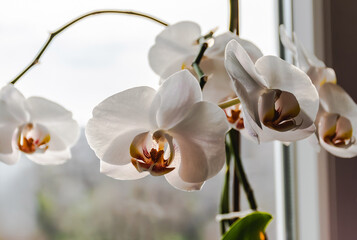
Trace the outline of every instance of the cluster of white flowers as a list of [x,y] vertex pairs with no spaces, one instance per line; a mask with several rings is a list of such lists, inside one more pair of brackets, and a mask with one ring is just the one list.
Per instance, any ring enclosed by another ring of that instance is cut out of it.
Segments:
[[[355,141],[357,117],[356,105],[343,89],[335,84],[335,73],[316,57],[306,52],[294,35],[294,41],[288,37],[283,27],[281,29],[281,39],[285,46],[292,51],[297,61],[298,68],[275,56],[263,56],[262,52],[252,43],[229,32],[215,37],[212,32],[203,37],[199,26],[192,22],[180,22],[168,27],[157,36],[155,44],[149,51],[149,64],[160,77],[161,86],[157,91],[148,87],[136,87],[113,95],[96,106],[86,128],[86,134],[89,144],[101,161],[101,171],[112,178],[125,180],[142,178],[150,174],[156,176],[164,175],[169,183],[178,189],[190,191],[200,189],[205,181],[219,172],[225,163],[225,136],[230,128],[235,128],[248,138],[257,142],[277,140],[284,142],[291,142],[306,138],[315,133],[322,147],[337,156],[350,157],[357,155],[357,149]],[[26,99],[11,84],[0,90],[0,129],[2,136],[0,147],[0,161],[11,164],[16,162],[21,151],[30,159],[41,164],[60,164],[70,158],[70,147],[74,145],[78,137],[78,125],[72,118],[72,114],[60,106],[45,99],[34,97]],[[207,77],[207,83],[201,88],[195,72],[191,65],[201,48],[202,42],[209,45],[199,65]]]
[[313,54],[307,51],[299,41],[296,34],[293,34],[293,38],[289,38],[283,25],[280,25],[280,31],[281,41],[286,48],[292,52],[297,65],[307,74],[318,91],[320,103],[318,115],[315,120],[315,124],[318,129],[315,134],[318,140],[313,142],[317,142],[327,151],[336,156],[344,158],[350,158],[357,155],[357,145],[356,141],[357,129],[357,105],[344,89],[337,84],[335,71],[331,68],[326,67],[326,65]]

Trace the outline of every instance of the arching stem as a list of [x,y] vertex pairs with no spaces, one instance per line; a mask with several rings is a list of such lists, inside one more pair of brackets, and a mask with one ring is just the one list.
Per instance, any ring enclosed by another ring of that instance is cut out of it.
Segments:
[[57,30],[51,33],[47,40],[34,59],[23,71],[10,82],[11,84],[15,84],[24,74],[34,66],[39,63],[39,61],[41,57],[51,42],[56,36],[69,27],[79,21],[93,15],[106,14],[122,14],[138,16],[144,18],[151,20],[164,26],[168,26],[168,24],[167,23],[152,16],[142,13],[133,11],[113,10],[103,10],[99,11],[94,11],[83,15],[71,21],[63,26]]

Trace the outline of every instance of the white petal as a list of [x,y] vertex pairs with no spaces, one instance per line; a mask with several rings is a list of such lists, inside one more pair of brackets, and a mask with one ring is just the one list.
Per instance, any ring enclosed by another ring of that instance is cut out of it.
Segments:
[[20,158],[20,152],[16,150],[17,151],[14,151],[10,154],[0,154],[0,162],[2,162],[8,165],[12,165],[16,163],[17,163]]
[[15,88],[13,84],[9,84],[5,86],[0,90],[0,98],[1,102],[7,106],[8,110],[18,122],[22,122],[20,123],[27,122],[29,119],[29,114],[26,109],[27,109],[27,105],[25,97]]
[[132,157],[130,155],[130,146],[132,142],[136,136],[147,131],[146,129],[130,129],[132,130],[123,131],[113,140],[111,141],[109,146],[108,147],[105,151],[101,160],[110,164],[117,165],[125,165],[129,163],[130,163]]
[[136,169],[132,164],[133,163],[129,163],[125,165],[112,165],[107,163],[103,161],[100,161],[100,172],[105,174],[106,175],[115,179],[122,180],[133,180],[142,178],[150,174],[148,173],[150,172],[143,172],[139,173]]
[[50,137],[50,141],[48,143],[49,150],[54,151],[63,151],[71,146],[67,145],[60,136],[58,136],[56,132],[53,132],[49,130]]
[[22,122],[17,119],[11,112],[7,104],[0,99],[0,125],[5,125],[17,123],[19,125],[21,125]]
[[325,64],[314,55],[314,54],[307,51],[303,45],[299,40],[296,34],[297,33],[293,33],[294,42],[297,48],[297,55],[295,55],[297,61],[298,67],[304,71],[305,72],[307,72],[310,67],[314,67],[321,68],[325,67]]
[[236,40],[246,51],[253,62],[254,62],[263,55],[259,48],[253,43],[247,40],[245,40],[239,37],[235,34],[231,32],[226,32],[214,38],[214,45],[211,47],[207,49],[206,54],[208,57],[213,58],[220,57],[224,58],[224,54],[226,46],[232,39]]
[[[244,109],[243,108],[243,112],[244,124],[245,128],[248,132],[253,138],[255,140],[259,143],[261,142],[265,142],[274,140],[278,140],[284,142],[291,142],[300,140],[306,138],[312,134],[316,131],[315,125],[312,123],[307,127],[301,129],[291,130],[293,131],[280,132],[269,128],[262,124],[262,128],[259,128],[255,123],[250,117],[250,116],[245,113]],[[306,123],[308,120],[307,118]]]
[[171,25],[167,27],[156,37],[155,44],[149,51],[149,63],[152,69],[160,76],[166,68],[170,66],[173,62],[177,62],[178,59],[183,59],[189,56],[197,55],[200,47],[195,42],[201,35],[201,31],[199,25],[193,22],[185,21]]
[[225,100],[229,97],[233,97],[236,96],[233,88],[233,84],[230,78],[225,69],[224,64],[224,60],[220,58],[213,59],[206,59],[202,62],[201,67],[204,72],[208,77],[207,83],[205,85],[202,91],[203,96],[203,100],[212,102],[217,104]]
[[319,138],[321,146],[329,152],[334,155],[343,158],[351,158],[357,156],[357,145],[356,143],[347,148],[342,148],[333,146],[327,143],[323,140],[321,136]]
[[139,87],[135,88],[132,88],[114,95],[108,98],[93,109],[93,118],[90,119],[86,127],[86,136],[89,144],[99,158],[102,159],[104,153],[115,138],[122,132],[127,130],[140,128],[150,130],[151,128],[149,113],[149,109],[156,92],[154,89],[147,87]]
[[2,162],[6,164],[11,165],[15,164],[19,159],[20,157],[20,153],[16,148],[13,137],[14,137],[16,126],[7,125],[0,128],[0,162]]
[[15,131],[15,130],[17,127],[17,126],[13,124],[8,124],[10,125],[6,125],[0,126],[0,154],[10,154],[14,151],[13,148],[13,139]]
[[165,174],[165,177],[169,184],[176,188],[180,190],[187,191],[196,191],[201,190],[201,189],[204,184],[204,182],[196,183],[190,183],[183,181],[179,174],[179,170],[175,170],[177,169],[174,170],[167,174]]
[[173,128],[168,130],[171,135],[173,136],[179,147],[181,159],[179,174],[183,181],[191,183],[200,183],[217,174],[223,166],[225,161],[225,136],[229,128],[224,112],[214,104],[206,102],[198,102],[189,111],[185,119]]
[[258,114],[258,101],[260,93],[264,90],[265,86],[265,82],[261,75],[258,74],[252,61],[249,56],[241,45],[235,40],[231,40],[228,44],[226,48],[225,57],[225,66],[227,71],[233,82],[234,88],[236,93],[238,97],[241,101],[243,107],[251,117],[258,126],[261,127]]
[[185,56],[185,57],[177,59],[178,60],[172,61],[171,62],[170,66],[168,63],[164,70],[160,73],[160,85],[172,75],[177,72],[181,70],[185,69],[189,71],[195,76],[196,76],[196,74],[191,66],[195,58],[195,56],[191,56],[189,57]]
[[336,77],[336,73],[335,73],[334,69],[330,68],[323,68],[324,70],[324,75],[326,79],[326,82],[329,82],[336,83],[337,81]]
[[196,79],[190,72],[186,70],[181,71],[176,73],[169,77],[160,87],[156,95],[151,108],[151,115],[155,115],[157,123],[159,128],[163,129],[167,129],[172,127],[179,122],[186,116],[188,109],[190,109],[193,104],[202,100],[202,95],[200,87]]
[[289,37],[285,27],[282,23],[279,28],[280,39],[284,47],[291,51],[294,56],[297,56],[297,48],[295,44],[292,40],[291,37]]
[[317,58],[313,53],[306,50],[305,48],[298,39],[296,33],[294,33],[294,40],[298,45],[299,50],[301,51],[301,55],[303,55],[303,56],[310,66],[319,67],[317,68],[322,68],[326,67],[325,63]]
[[41,124],[45,126],[50,132],[51,136],[56,135],[56,137],[60,138],[64,144],[68,147],[73,146],[77,141],[79,137],[80,132],[78,123],[72,118],[72,113],[64,108],[60,105],[56,103],[46,99],[39,97],[30,97],[27,101],[28,105],[28,109],[30,113],[32,122]]
[[330,113],[336,113],[346,117],[355,117],[357,114],[357,106],[356,104],[343,88],[336,84],[330,83],[326,83],[321,87],[319,92],[320,96],[320,100],[321,104],[326,111]]
[[71,152],[69,148],[66,149],[62,151],[52,151],[48,149],[45,153],[40,153],[26,154],[27,157],[34,162],[38,164],[45,165],[57,165],[65,163],[65,162],[71,158]]
[[296,98],[300,106],[301,112],[299,115],[304,119],[303,125],[299,128],[304,128],[308,127],[312,124],[316,117],[318,111],[319,103],[319,97],[316,89],[312,83],[310,79],[306,74],[296,67],[277,57],[273,56],[265,56],[256,61],[256,67],[259,72],[265,77],[268,88],[273,89],[278,89],[292,93]]

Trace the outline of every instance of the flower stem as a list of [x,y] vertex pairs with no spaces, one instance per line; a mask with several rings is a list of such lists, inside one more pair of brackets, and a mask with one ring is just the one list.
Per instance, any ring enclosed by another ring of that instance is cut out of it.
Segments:
[[85,14],[71,21],[63,26],[57,30],[51,33],[47,40],[37,55],[31,63],[16,77],[11,82],[11,84],[15,84],[23,75],[35,65],[38,64],[41,57],[53,39],[60,33],[75,23],[83,19],[93,15],[112,13],[113,14],[120,14],[133,15],[145,18],[151,20],[160,24],[164,26],[168,26],[168,24],[152,16],[146,14],[133,11],[111,10],[103,10],[101,11],[96,11]]
[[230,22],[229,31],[230,31],[237,34],[235,35],[239,35],[239,0],[230,0]]
[[233,149],[233,154],[235,162],[235,169],[240,181],[247,196],[248,201],[251,209],[253,210],[257,210],[257,206],[254,194],[247,177],[239,154],[239,136],[240,138],[239,132],[233,129],[229,132],[229,134],[230,138]]
[[[229,199],[230,179],[230,171],[231,153],[229,144],[226,140],[226,171],[225,175],[224,184],[221,197],[220,206],[220,213],[221,215],[228,214],[229,212]],[[224,235],[226,231],[226,222],[223,218],[221,221],[220,219],[221,235]],[[227,140],[229,140],[228,137]]]
[[219,107],[223,109],[225,109],[229,107],[233,106],[240,103],[240,100],[238,98],[234,98],[218,104]]
[[191,65],[198,76],[200,82],[200,86],[202,90],[207,81],[207,77],[202,70],[199,65],[204,55],[204,53],[207,49],[208,47],[208,43],[204,42],[202,45],[198,55],[192,64],[193,65]]

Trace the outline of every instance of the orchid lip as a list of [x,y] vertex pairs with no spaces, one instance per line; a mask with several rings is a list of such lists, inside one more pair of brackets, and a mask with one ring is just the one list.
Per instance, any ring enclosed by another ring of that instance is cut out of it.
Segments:
[[293,94],[289,92],[276,89],[268,89],[261,95],[260,100],[259,108],[258,110],[260,121],[266,126],[277,131],[282,132],[293,130],[295,130],[301,126],[303,122],[297,123],[295,118],[299,115],[300,111],[300,107],[298,102],[296,98]]
[[340,148],[347,148],[354,144],[357,141],[353,135],[353,129],[350,120],[338,114],[325,113],[321,118],[319,126],[320,130],[319,131],[322,138],[327,144]]
[[49,143],[51,138],[48,129],[40,124],[27,123],[22,125],[17,129],[16,141],[18,149],[23,152],[27,154],[38,153],[44,153],[49,147]]
[[[152,134],[148,133],[143,133],[136,136],[132,142],[130,148],[131,162],[138,172],[148,171],[151,175],[156,176],[160,176],[168,173],[175,169],[175,167],[169,167],[174,157],[174,149],[173,138],[168,134],[165,131],[159,130]],[[148,137],[151,136],[151,139]]]
[[244,120],[242,116],[242,107],[240,103],[237,104],[224,109],[228,122],[238,129],[239,130],[245,129],[244,128]]

